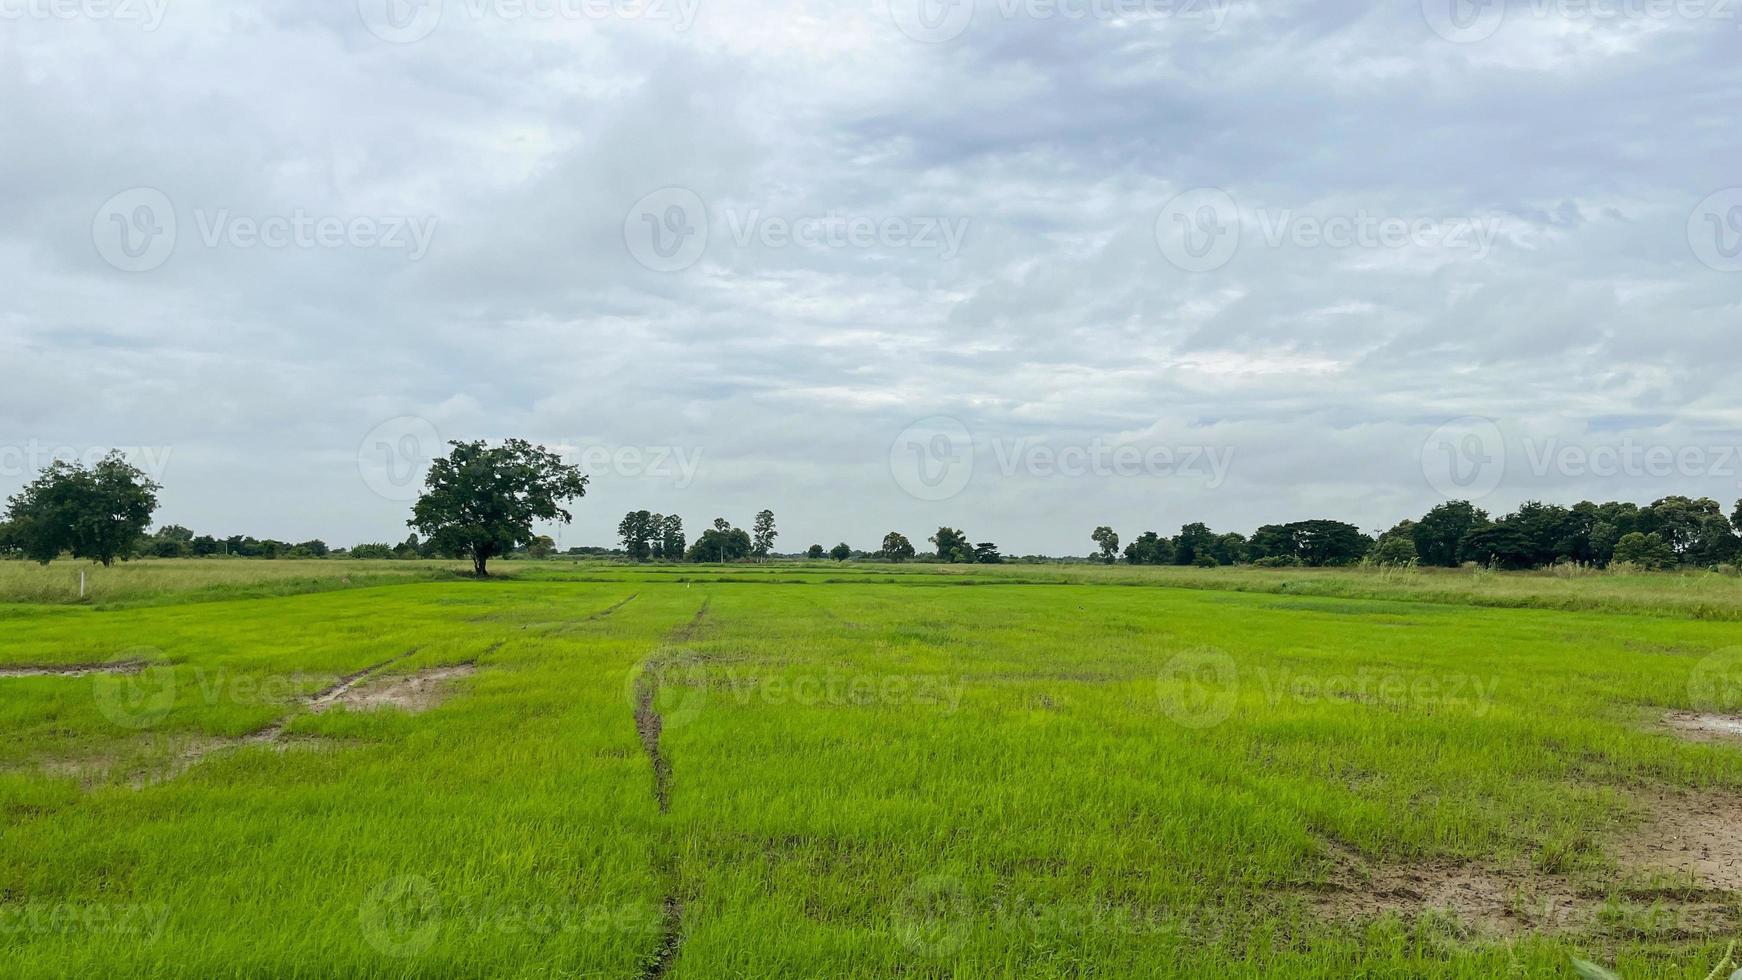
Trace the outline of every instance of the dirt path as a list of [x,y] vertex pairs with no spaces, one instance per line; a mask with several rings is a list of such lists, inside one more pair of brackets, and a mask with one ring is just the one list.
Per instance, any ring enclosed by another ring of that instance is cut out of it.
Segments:
[[44,666],[40,665],[25,665],[0,667],[0,678],[43,677],[47,676],[66,677],[79,677],[97,674],[139,674],[147,664],[144,660],[130,660],[110,663]]
[[[658,710],[657,702],[665,659],[657,652],[644,666],[636,680],[634,714],[636,728],[653,772],[655,799],[661,816],[670,812],[672,768],[670,761],[663,753],[660,742],[664,721]],[[641,975],[642,980],[660,980],[669,974],[681,947],[684,906],[674,844],[668,843],[662,848],[667,856],[655,858],[665,889],[661,917],[662,922],[660,944]],[[706,599],[692,619],[667,637],[664,647],[676,646],[693,640],[702,627],[709,612],[712,599]]]

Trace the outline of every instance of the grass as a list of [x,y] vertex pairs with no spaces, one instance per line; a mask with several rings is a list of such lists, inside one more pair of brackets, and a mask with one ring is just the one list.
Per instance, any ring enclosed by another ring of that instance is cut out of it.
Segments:
[[[374,584],[356,568],[347,587],[314,569],[273,579],[159,563],[106,608],[45,601],[8,606],[0,666],[149,661],[139,675],[0,677],[0,950],[8,976],[309,977],[635,976],[1122,977],[1570,976],[1569,956],[1610,962],[1626,977],[1703,977],[1732,936],[1635,915],[1500,936],[1439,916],[1335,917],[1317,903],[1351,858],[1373,866],[1494,864],[1556,875],[1619,912],[1676,903],[1683,891],[1632,889],[1621,844],[1640,832],[1649,794],[1669,786],[1742,796],[1742,748],[1679,742],[1649,724],[1667,708],[1723,708],[1739,628],[1710,612],[1733,608],[1735,580],[1363,575],[1352,573],[882,566],[645,567],[514,562],[512,580],[458,581],[437,565]],[[375,664],[391,675],[474,661],[480,669],[429,713],[308,711],[302,699]],[[665,813],[635,719],[639,691],[659,718],[656,746],[671,768]],[[279,744],[250,744],[247,736],[283,723]]]
[[[22,561],[0,561],[0,603],[83,603],[103,605],[130,603],[261,597],[402,581],[430,580],[469,570],[469,563],[445,561],[333,560],[147,560],[123,562],[107,568],[88,562],[61,560],[45,566]],[[85,596],[80,595],[80,574],[84,574]]]

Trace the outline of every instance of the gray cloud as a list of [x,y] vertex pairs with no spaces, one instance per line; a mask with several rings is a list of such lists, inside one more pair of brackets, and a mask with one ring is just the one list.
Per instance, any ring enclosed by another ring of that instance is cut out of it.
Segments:
[[[1503,433],[1507,472],[1484,504],[1690,492],[1742,497],[1742,478],[1711,459],[1692,472],[1594,474],[1531,462],[1546,446],[1695,448],[1742,445],[1742,415],[1733,398],[1742,273],[1716,267],[1742,227],[1696,209],[1738,178],[1736,19],[1591,16],[1547,2],[1513,3],[1493,36],[1463,44],[1438,35],[1416,2],[1357,9],[1304,4],[1217,4],[1215,23],[1178,15],[1028,17],[1029,3],[983,0],[960,36],[925,44],[904,34],[888,3],[705,3],[689,30],[653,16],[540,16],[563,6],[448,0],[429,35],[400,44],[354,5],[169,3],[157,28],[113,17],[23,15],[0,21],[0,259],[11,273],[0,305],[2,494],[24,483],[26,450],[168,446],[164,518],[207,530],[350,542],[403,536],[406,505],[365,478],[390,420],[421,419],[443,438],[526,436],[582,451],[645,450],[600,466],[565,544],[606,543],[624,509],[678,511],[693,525],[776,509],[788,548],[959,525],[1014,552],[1085,552],[1093,525],[1168,530],[1198,518],[1227,529],[1318,515],[1383,526],[1442,498],[1422,470],[1423,447],[1447,420],[1480,415]],[[1168,202],[1195,188],[1220,188],[1235,204],[1240,247],[1217,268],[1190,273],[1169,262],[1156,238]],[[897,445],[911,423],[938,415],[958,420],[974,441],[971,479],[947,501],[910,493]],[[1233,459],[1219,481],[1172,466],[1070,476],[1012,457],[1035,448],[1213,450]],[[642,200],[669,187],[699,199],[681,269],[648,268]],[[162,192],[174,210],[172,252],[116,253],[137,212],[105,203],[139,187]],[[1315,238],[1361,220],[1428,223],[1434,240],[1331,248]],[[382,240],[392,226],[426,228],[427,255]],[[1445,241],[1456,226],[1492,230],[1483,249]],[[694,460],[688,477],[651,463],[657,454]],[[961,230],[948,250],[926,228]]]

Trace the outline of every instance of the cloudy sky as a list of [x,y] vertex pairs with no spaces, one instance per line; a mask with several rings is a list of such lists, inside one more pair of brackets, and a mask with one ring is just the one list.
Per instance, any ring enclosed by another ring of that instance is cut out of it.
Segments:
[[563,544],[607,544],[624,510],[677,512],[691,527],[774,508],[788,549],[841,540],[870,548],[891,528],[920,541],[944,523],[1015,552],[1087,553],[1096,523],[1133,534],[1203,519],[1222,530],[1321,516],[1379,529],[1455,494],[1503,511],[1524,499],[1653,499],[1671,491],[1742,497],[1742,167],[1742,3],[1728,0],[1384,0],[1376,4],[1198,0],[523,0],[0,0],[0,357],[0,493],[11,494],[49,457],[126,446],[166,484],[160,518],[206,531],[349,543],[401,539],[418,464],[444,440],[522,436],[564,449],[593,476]]

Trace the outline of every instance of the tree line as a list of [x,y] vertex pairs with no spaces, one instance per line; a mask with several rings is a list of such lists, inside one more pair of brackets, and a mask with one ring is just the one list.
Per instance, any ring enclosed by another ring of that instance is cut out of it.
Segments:
[[1361,563],[1455,567],[1471,563],[1493,568],[1520,570],[1570,564],[1606,567],[1617,562],[1652,570],[1680,567],[1711,567],[1742,562],[1742,499],[1729,515],[1715,499],[1668,496],[1644,506],[1626,502],[1584,502],[1568,507],[1533,500],[1496,519],[1469,501],[1452,501],[1436,506],[1418,519],[1407,519],[1375,537],[1352,525],[1328,519],[1264,525],[1249,535],[1215,532],[1203,523],[1187,524],[1172,538],[1147,530],[1120,550],[1120,536],[1109,526],[1096,527],[1090,537],[1099,549],[1094,558],[1107,564],[1212,566],[1231,565],[1335,567]]
[[[414,533],[399,545],[361,544],[345,553],[317,540],[294,543],[237,535],[221,539],[172,524],[147,535],[161,487],[117,452],[91,465],[56,460],[9,501],[0,529],[0,555],[48,562],[64,554],[105,564],[133,557],[414,558],[470,558],[478,575],[486,575],[489,560],[514,553],[543,558],[556,552],[553,540],[534,531],[537,522],[570,523],[569,503],[584,496],[589,478],[543,447],[513,438],[496,447],[483,442],[452,442],[449,456],[434,461],[408,523]],[[1096,527],[1090,536],[1098,550],[1089,559],[1110,564],[1209,566],[1234,565],[1335,567],[1363,563],[1454,567],[1470,563],[1501,569],[1528,569],[1568,563],[1601,567],[1619,563],[1642,568],[1703,567],[1742,563],[1742,499],[1728,515],[1714,499],[1668,496],[1649,504],[1586,501],[1567,507],[1533,500],[1497,518],[1468,501],[1448,501],[1374,536],[1346,522],[1323,519],[1263,525],[1249,535],[1216,532],[1203,522],[1186,524],[1172,537],[1148,530],[1123,545],[1111,526]],[[627,513],[617,528],[623,556],[635,560],[726,562],[770,559],[778,533],[771,509],[756,513],[749,533],[719,517],[691,543],[679,517],[642,510]],[[960,528],[942,526],[928,540],[932,550],[922,555],[903,533],[891,530],[873,552],[814,544],[803,554],[810,558],[997,564],[1007,561],[995,542],[975,542]],[[606,555],[606,549],[585,548],[570,553]]]

